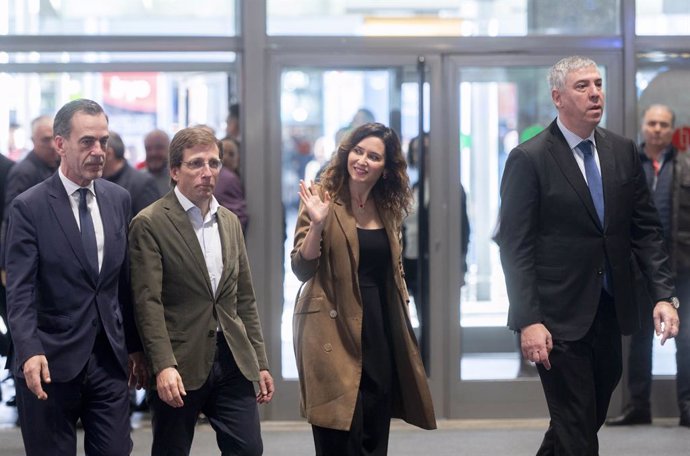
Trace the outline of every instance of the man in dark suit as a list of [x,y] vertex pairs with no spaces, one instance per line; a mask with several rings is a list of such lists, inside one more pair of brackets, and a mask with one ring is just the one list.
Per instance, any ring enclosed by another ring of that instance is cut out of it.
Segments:
[[159,192],[154,178],[147,173],[136,170],[130,166],[125,158],[125,145],[121,138],[117,133],[110,131],[108,142],[106,148],[106,159],[103,172],[103,177],[111,182],[118,184],[129,192],[131,199],[132,217],[162,196]]
[[639,313],[634,299],[631,261],[634,254],[649,284],[649,289],[656,304],[653,312],[656,332],[662,335],[661,343],[677,334],[679,324],[676,298],[658,216],[649,195],[637,150],[633,142],[598,126],[604,110],[603,80],[594,61],[578,56],[562,59],[551,68],[549,79],[553,101],[559,116],[546,130],[514,149],[507,160],[501,187],[501,224],[499,244],[510,304],[508,322],[509,328],[520,332],[523,356],[537,365],[552,420],[537,455],[598,455],[598,431],[605,420],[611,395],[621,376],[621,333],[629,334],[640,328]]
[[[153,455],[188,455],[192,444],[195,423],[201,411],[205,414],[216,432],[218,445],[222,454],[250,456],[263,454],[257,403],[267,403],[272,399],[273,389],[241,226],[237,216],[217,203],[213,193],[222,164],[221,148],[214,136],[203,128],[186,128],[177,133],[170,144],[170,174],[175,184],[172,191],[137,215],[131,223],[130,249],[136,320],[147,357],[154,375],[148,399],[153,415]],[[255,394],[252,382],[259,382],[259,393]]]
[[84,445],[86,454],[111,455],[130,455],[128,378],[143,383],[146,372],[131,309],[128,274],[127,227],[130,216],[130,199],[125,189],[101,179],[108,133],[108,120],[101,107],[91,100],[74,100],[62,107],[55,117],[54,130],[56,148],[61,157],[59,172],[15,198],[9,209],[6,256],[8,311],[13,343],[8,366],[15,374],[20,423],[27,455],[76,455],[76,422],[81,418],[85,433]]

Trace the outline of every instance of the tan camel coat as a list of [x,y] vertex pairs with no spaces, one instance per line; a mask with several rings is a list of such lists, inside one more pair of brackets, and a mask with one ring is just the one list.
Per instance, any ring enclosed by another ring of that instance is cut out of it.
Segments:
[[[362,371],[362,354],[361,337],[363,312],[358,280],[359,248],[355,218],[343,203],[336,199],[332,202],[322,235],[320,258],[306,261],[299,252],[309,227],[309,217],[302,204],[298,217],[293,250],[291,256],[293,273],[304,283],[295,306],[293,321],[293,337],[301,390],[301,412],[311,424],[339,430],[349,430],[353,417]],[[388,317],[396,370],[394,376],[393,416],[425,429],[435,429],[436,425],[432,401],[418,347],[410,322],[407,305],[409,299],[402,272],[400,230],[391,217],[379,208],[390,244],[392,263],[387,281]]]

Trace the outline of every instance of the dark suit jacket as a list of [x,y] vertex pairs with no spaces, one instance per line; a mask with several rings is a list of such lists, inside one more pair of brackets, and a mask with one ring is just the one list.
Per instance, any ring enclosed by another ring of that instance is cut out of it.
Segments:
[[[4,205],[4,213],[0,230],[0,237],[4,240],[6,234],[7,224],[8,209],[13,200],[20,194],[37,184],[43,181],[55,173],[56,169],[50,168],[32,151],[27,154],[25,158],[17,163],[12,168],[7,175],[7,179],[6,186],[2,201]],[[0,257],[0,261],[4,266],[4,251]]]
[[635,143],[602,128],[595,129],[595,140],[600,162],[605,205],[604,227],[600,225],[587,184],[568,144],[554,120],[546,130],[513,150],[507,161],[501,185],[501,224],[499,244],[510,304],[508,324],[514,331],[533,323],[542,322],[557,340],[577,340],[584,336],[596,315],[607,259],[618,321],[622,334],[629,334],[639,329],[639,313],[634,297],[634,281],[631,258],[635,255],[644,274],[649,279],[652,296],[655,300],[675,295],[660,223],[652,203]]
[[67,194],[58,174],[16,197],[9,209],[7,240],[7,288],[9,324],[13,338],[13,348],[8,363],[16,375],[22,376],[22,365],[31,355],[46,354],[53,382],[64,382],[73,379],[82,369],[88,360],[95,341],[99,315],[108,339],[123,371],[127,373],[127,353],[140,350],[132,315],[128,277],[127,232],[130,210],[130,200],[126,190],[101,178],[94,182],[96,197],[104,228],[104,255],[100,273],[97,279],[93,277],[82,244],[79,230]]
[[[214,295],[202,251],[190,220],[173,191],[169,193],[142,211],[132,220],[130,234],[130,249],[136,320],[146,354],[154,376],[167,367],[176,367],[182,378],[186,391],[199,389],[207,379],[213,364],[216,347],[216,330],[220,325],[240,371],[250,381],[259,381],[259,371],[269,369],[244,241],[239,221],[234,214],[220,206],[217,212],[217,220],[221,239],[223,271]],[[151,386],[155,389],[155,377]]]
[[155,179],[150,174],[136,170],[127,163],[125,163],[124,167],[119,171],[113,175],[106,178],[108,180],[119,185],[129,191],[131,202],[132,217],[162,196],[159,192]]
[[[5,192],[7,181],[7,177],[10,170],[15,163],[2,154],[0,154],[0,202],[4,202]],[[6,324],[7,315],[6,304],[5,287],[0,284],[0,316]],[[0,356],[7,356],[9,345],[9,334],[4,335],[0,334]],[[0,221],[4,219],[4,205],[0,203]],[[4,248],[3,240],[0,236],[0,254],[1,256]]]

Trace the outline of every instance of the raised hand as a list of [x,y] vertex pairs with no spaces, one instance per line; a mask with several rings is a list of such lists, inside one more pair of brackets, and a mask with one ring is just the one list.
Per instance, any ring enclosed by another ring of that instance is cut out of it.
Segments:
[[312,223],[321,226],[324,222],[328,213],[331,200],[329,193],[325,191],[323,200],[310,181],[306,183],[304,180],[300,180],[300,185],[299,196],[305,207]]

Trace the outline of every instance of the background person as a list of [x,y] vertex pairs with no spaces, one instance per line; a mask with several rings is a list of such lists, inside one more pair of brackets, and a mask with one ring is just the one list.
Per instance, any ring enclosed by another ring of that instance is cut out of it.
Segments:
[[575,55],[561,60],[550,69],[549,77],[552,99],[559,115],[548,128],[510,152],[501,184],[501,203],[498,240],[509,300],[508,327],[520,332],[523,355],[537,365],[550,414],[551,421],[537,455],[597,455],[599,450],[597,434],[605,420],[611,395],[621,377],[621,333],[630,334],[639,328],[639,314],[633,294],[634,278],[631,273],[630,260],[633,254],[637,257],[655,302],[654,317],[656,333],[662,334],[662,342],[678,333],[678,317],[671,300],[677,303],[660,224],[649,194],[634,142],[598,127],[604,111],[603,81],[595,61]]
[[157,129],[148,133],[144,139],[145,155],[145,171],[155,179],[159,195],[166,195],[170,189],[170,176],[168,166],[168,160],[170,140],[168,134],[161,130]]
[[129,192],[131,199],[132,216],[135,215],[145,207],[157,200],[161,196],[154,178],[150,175],[139,171],[130,166],[125,157],[126,148],[119,134],[110,131],[107,145],[106,146],[106,158],[103,173],[103,177],[111,182],[118,184]]
[[[686,240],[690,237],[690,155],[678,153],[671,143],[675,124],[675,114],[667,105],[653,105],[644,110],[641,128],[644,141],[640,146],[640,157],[649,189],[659,214],[667,247],[671,257],[671,265],[680,302],[690,304],[690,245]],[[607,421],[607,425],[615,426],[619,425],[648,424],[652,422],[650,401],[652,385],[652,348],[655,322],[649,316],[653,302],[652,294],[644,287],[644,281],[640,278],[643,287],[637,292],[638,304],[642,310],[641,329],[631,336],[628,359],[628,375],[627,380],[629,396],[623,414]],[[690,305],[683,305],[679,308],[680,324],[678,334],[675,339],[677,372],[676,379],[677,399],[680,415],[679,425],[690,428],[690,311]]]
[[344,140],[322,176],[320,186],[301,181],[299,194],[301,201],[291,258],[293,272],[305,285],[295,307],[293,323],[294,343],[301,389],[301,412],[312,425],[317,455],[386,455],[391,417],[399,417],[426,430],[436,428],[432,402],[417,344],[411,328],[407,306],[407,289],[403,278],[400,240],[402,220],[411,202],[411,195],[405,162],[397,136],[390,128],[378,123],[368,123],[357,128]]
[[220,205],[228,209],[238,217],[241,223],[243,233],[246,233],[246,231],[249,219],[247,211],[247,206],[242,183],[238,174],[239,164],[239,144],[233,138],[226,138],[221,141],[221,145],[223,150],[223,166],[219,173],[217,183],[214,194]]

